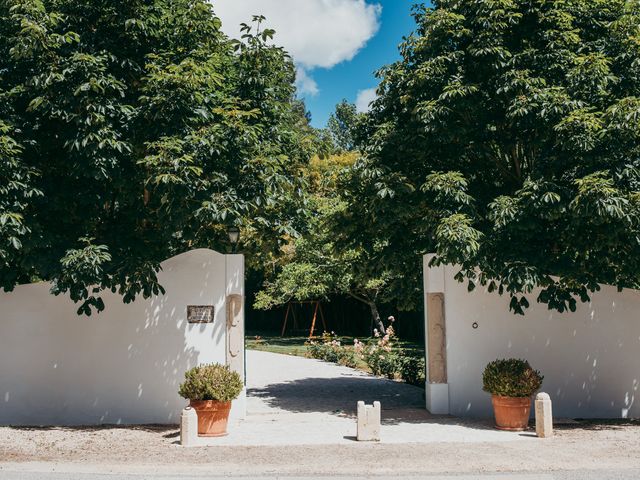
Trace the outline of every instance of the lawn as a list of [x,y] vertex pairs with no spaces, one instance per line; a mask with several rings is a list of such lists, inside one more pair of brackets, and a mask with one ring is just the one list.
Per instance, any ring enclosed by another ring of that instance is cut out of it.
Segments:
[[305,344],[309,337],[304,336],[282,337],[272,333],[258,333],[252,332],[245,337],[245,344],[247,349],[270,352],[274,353],[299,356],[303,357],[306,356],[307,348]]
[[[256,350],[287,355],[292,355],[304,357],[312,357],[307,345],[308,337],[304,336],[281,337],[276,334],[261,332],[251,332],[246,337],[246,349]],[[348,347],[344,349],[341,348],[337,351],[332,349],[316,349],[313,358],[318,358],[333,362],[370,373],[385,376],[389,372],[382,366],[384,362],[374,362],[374,367],[369,361],[353,353],[352,347],[354,343],[354,337],[347,336],[333,337],[331,339],[339,341],[342,347]],[[392,366],[394,370],[393,377],[399,380],[401,379],[422,388],[424,384],[424,378],[419,376],[415,363],[403,361],[399,361]],[[402,358],[411,357],[424,359],[424,349],[422,345],[411,342],[395,339],[393,348],[396,354],[400,354]],[[319,343],[323,342],[322,336],[312,339]],[[339,357],[338,351],[347,355]]]

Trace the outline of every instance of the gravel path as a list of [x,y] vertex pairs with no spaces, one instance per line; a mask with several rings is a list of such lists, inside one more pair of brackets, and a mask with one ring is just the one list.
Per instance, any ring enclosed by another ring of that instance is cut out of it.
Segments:
[[[617,470],[607,473],[595,471],[557,472],[542,474],[523,473],[519,474],[457,475],[432,475],[427,473],[420,475],[393,475],[397,480],[637,480],[640,475],[640,470]],[[257,478],[264,480],[345,480],[345,476],[337,475],[289,476],[274,474],[262,475],[258,477],[236,476],[231,477],[206,474],[197,476],[171,475],[145,475],[113,474],[107,477],[111,480],[230,480],[253,480]],[[101,474],[88,474],[84,473],[74,474],[69,473],[19,472],[4,472],[0,471],[0,480],[104,480],[105,476]],[[347,480],[386,480],[388,476],[349,476]]]
[[[176,444],[180,434],[175,426],[105,427],[67,428],[63,427],[25,428],[0,427],[0,473],[22,472],[119,473],[150,475],[285,475],[338,474],[345,476],[501,472],[544,472],[571,470],[610,472],[640,468],[640,429],[636,426],[567,426],[559,429],[553,439],[539,440],[530,433],[517,434],[494,431],[487,423],[462,421],[446,417],[431,417],[422,407],[422,390],[403,384],[375,378],[359,372],[317,361],[250,351],[248,357],[249,416],[246,421],[232,427],[230,435],[218,440],[215,447],[185,449]],[[360,443],[353,441],[355,402],[360,399],[371,401],[377,399],[383,403],[383,437],[381,443]]]

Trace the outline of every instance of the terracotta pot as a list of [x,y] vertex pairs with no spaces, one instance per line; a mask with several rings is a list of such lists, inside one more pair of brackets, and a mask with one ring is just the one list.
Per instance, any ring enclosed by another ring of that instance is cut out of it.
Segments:
[[493,395],[492,400],[495,418],[496,428],[509,431],[522,431],[527,429],[530,415],[531,405],[531,397],[520,398],[514,397],[508,397]]
[[208,401],[190,400],[190,406],[196,410],[198,421],[198,436],[212,437],[223,436],[227,434],[227,427],[229,415],[231,407],[231,402]]

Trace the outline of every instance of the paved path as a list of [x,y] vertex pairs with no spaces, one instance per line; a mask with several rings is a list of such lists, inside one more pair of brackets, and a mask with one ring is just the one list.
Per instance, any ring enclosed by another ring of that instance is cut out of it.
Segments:
[[461,421],[452,418],[431,416],[424,408],[423,390],[407,384],[372,376],[356,370],[312,359],[248,350],[247,355],[247,384],[248,390],[247,419],[230,427],[230,435],[217,439],[201,439],[206,445],[297,445],[353,443],[356,435],[355,409],[358,399],[371,403],[375,400],[381,401],[383,418],[382,443],[404,443],[510,441],[524,439],[532,435],[496,431],[490,422]]

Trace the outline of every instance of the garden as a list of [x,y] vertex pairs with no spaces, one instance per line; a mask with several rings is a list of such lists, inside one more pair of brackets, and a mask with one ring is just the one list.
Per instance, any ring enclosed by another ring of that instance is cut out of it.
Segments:
[[316,359],[360,370],[390,379],[404,381],[410,384],[424,388],[425,374],[424,346],[398,338],[392,326],[386,329],[385,335],[375,332],[372,338],[363,339],[339,335],[334,332],[324,332],[320,337],[282,337],[265,334],[254,334],[246,337],[246,348],[249,349]]

